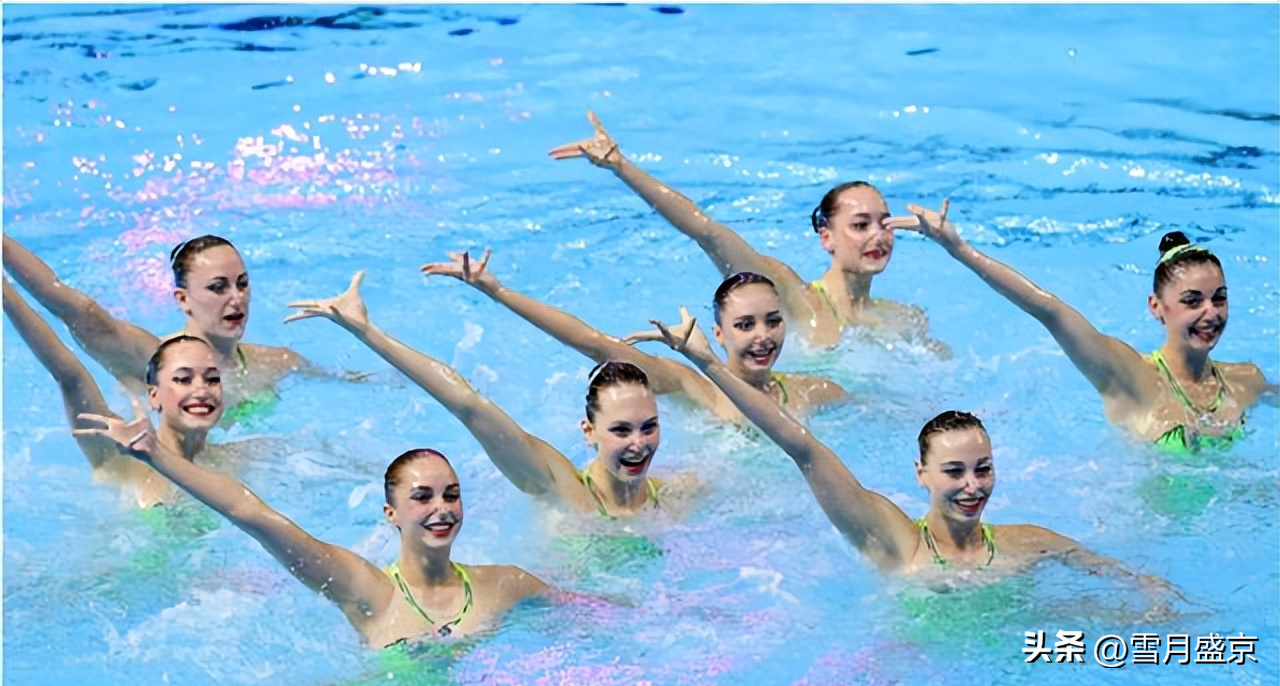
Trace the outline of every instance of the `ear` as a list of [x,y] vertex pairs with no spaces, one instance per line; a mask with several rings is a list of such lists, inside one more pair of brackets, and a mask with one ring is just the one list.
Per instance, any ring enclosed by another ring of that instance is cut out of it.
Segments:
[[188,294],[186,288],[176,288],[173,292],[174,298],[179,307],[186,315],[190,316],[192,312],[188,305]]
[[713,325],[712,329],[714,337],[716,341],[721,347],[726,349],[723,336],[723,331],[718,323]]
[[927,490],[928,488],[924,482],[923,475],[923,466],[921,462],[917,461],[914,464],[915,467],[916,477],[918,484],[923,487]]
[[1153,317],[1163,324],[1165,320],[1163,313],[1163,306],[1155,294],[1150,294],[1148,297],[1148,308]]
[[829,254],[833,254],[834,250],[832,243],[831,233],[828,228],[823,227],[819,229],[820,244]]
[[594,428],[590,421],[584,418],[580,423],[580,425],[585,441],[588,446],[595,447],[596,442],[594,438]]
[[149,405],[152,411],[159,412],[161,408],[158,399],[158,386],[148,386],[148,395]]
[[393,519],[395,512],[394,508],[390,504],[384,503],[383,507],[383,511],[386,518],[388,522],[395,526]]

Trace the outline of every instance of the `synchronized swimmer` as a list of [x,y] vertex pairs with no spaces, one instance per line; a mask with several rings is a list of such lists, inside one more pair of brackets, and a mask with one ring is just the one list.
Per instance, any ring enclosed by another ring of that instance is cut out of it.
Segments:
[[[845,391],[832,380],[808,375],[782,373],[772,370],[784,346],[787,329],[776,286],[767,277],[751,272],[738,272],[724,280],[713,295],[714,336],[728,355],[728,366],[734,373],[792,412],[801,415],[847,398]],[[620,339],[604,334],[571,315],[504,286],[487,268],[491,252],[487,251],[478,263],[472,263],[467,253],[452,253],[450,261],[423,265],[423,273],[449,276],[467,283],[553,337],[599,363],[611,360],[631,362],[645,371],[656,394],[675,393],[696,407],[706,409],[720,419],[740,423],[743,418],[726,396],[696,370],[674,361],[641,352],[633,347],[644,335]]]
[[175,284],[174,297],[186,318],[183,330],[162,338],[114,316],[88,295],[60,281],[50,267],[7,233],[2,240],[4,269],[42,305],[67,325],[81,347],[133,393],[145,392],[147,384],[142,372],[159,343],[179,335],[203,339],[214,352],[216,366],[224,372],[228,416],[251,412],[274,394],[274,387],[282,377],[293,371],[317,372],[302,356],[287,348],[241,343],[248,323],[251,291],[248,274],[241,255],[228,240],[208,234],[179,244],[169,255]]
[[[881,339],[914,341],[945,357],[951,351],[928,335],[928,320],[918,307],[871,298],[871,281],[889,265],[896,229],[920,232],[1045,326],[1102,397],[1106,418],[1137,437],[1176,452],[1226,448],[1241,435],[1245,412],[1260,400],[1276,404],[1277,389],[1253,363],[1225,364],[1209,359],[1227,323],[1227,290],[1220,260],[1176,231],[1162,239],[1148,309],[1166,327],[1165,343],[1148,356],[1094,328],[1079,312],[964,241],[946,214],[910,204],[911,217],[891,217],[883,195],[864,181],[842,184],[828,191],[810,218],[832,265],[821,278],[808,284],[792,269],[702,213],[695,204],[629,162],[592,112],[595,137],[551,149],[554,159],[581,157],[612,171],[679,230],[697,241],[724,278],[713,296],[714,337],[727,356],[722,363],[694,318],[682,307],[680,324],[618,338],[600,332],[576,317],[506,287],[488,270],[489,251],[475,264],[465,251],[421,270],[461,280],[598,364],[589,373],[581,431],[595,456],[580,470],[558,449],[526,430],[447,365],[394,339],[371,321],[360,293],[362,270],[336,298],[296,301],[285,323],[320,317],[336,323],[426,391],[470,431],[494,465],[522,492],[598,521],[686,511],[700,484],[688,471],[660,480],[649,474],[662,437],[656,395],[671,393],[721,420],[758,427],[796,463],[829,520],[877,570],[944,583],[1025,573],[1045,559],[1135,582],[1160,612],[1180,593],[1155,575],[1139,574],[1061,534],[1036,525],[988,525],[982,518],[997,481],[990,436],[977,416],[953,409],[929,420],[919,432],[915,478],[929,494],[929,510],[916,521],[882,495],[866,488],[840,458],[796,418],[849,398],[840,385],[821,377],[774,371],[790,324],[811,345],[833,346],[850,327]],[[4,282],[4,311],[36,357],[60,386],[69,424],[97,479],[129,487],[140,507],[173,502],[178,487],[247,532],[304,584],[335,602],[369,647],[469,636],[495,628],[509,609],[529,598],[561,594],[519,566],[459,564],[450,554],[464,518],[459,478],[446,456],[435,450],[417,447],[396,457],[385,470],[383,514],[400,535],[400,557],[384,570],[343,547],[321,542],[265,503],[233,477],[205,467],[208,434],[224,415],[224,405],[251,404],[290,371],[317,371],[292,349],[242,344],[251,299],[247,272],[239,252],[226,239],[202,235],[171,252],[175,299],[187,318],[182,332],[162,339],[112,316],[89,296],[62,283],[45,263],[8,235],[4,236],[4,269],[69,328],[83,349],[135,393],[144,390],[161,423],[156,429],[136,398],[131,422],[112,412],[91,374],[8,282]],[[692,366],[637,350],[637,342],[664,341]]]
[[[3,309],[24,341],[59,385],[68,421],[79,446],[89,463],[96,481],[118,486],[130,492],[137,507],[145,508],[174,502],[173,485],[146,465],[128,457],[113,444],[97,436],[76,433],[87,427],[80,415],[89,414],[117,419],[88,370],[57,337],[51,328],[21,297],[7,278],[3,283]],[[203,339],[187,336],[176,336],[159,345],[144,366],[150,407],[159,412],[161,423],[156,437],[160,444],[188,462],[207,452],[226,452],[206,444],[207,435],[223,415],[221,376],[210,347]]]
[[297,301],[288,306],[300,310],[285,321],[324,317],[338,324],[428,392],[468,428],[497,467],[520,490],[535,497],[548,499],[578,512],[596,512],[609,517],[632,516],[682,498],[693,487],[684,478],[665,483],[647,475],[661,436],[655,395],[645,371],[626,361],[605,361],[591,371],[586,398],[586,417],[581,424],[585,440],[597,453],[586,469],[578,470],[568,458],[545,441],[524,430],[499,407],[476,392],[454,369],[401,343],[371,323],[359,290],[365,272],[358,272],[345,293],[330,299]]
[[1083,315],[1006,265],[987,256],[962,239],[946,215],[949,203],[945,201],[940,213],[915,205],[908,206],[917,218],[891,220],[890,227],[919,231],[944,247],[951,256],[969,268],[993,288],[1046,327],[1071,360],[1102,396],[1105,414],[1111,422],[1169,452],[1196,451],[1203,447],[1225,448],[1240,436],[1246,410],[1260,400],[1276,405],[1276,384],[1268,382],[1256,363],[1217,363],[1208,356],[1222,337],[1228,318],[1227,288],[1221,262],[1209,249],[1191,243],[1182,232],[1170,232],[1162,238],[1148,308],[1166,331],[1163,345],[1146,357],[1122,340],[1100,333]]
[[675,228],[694,239],[724,277],[743,271],[765,275],[774,283],[789,321],[795,324],[801,337],[813,345],[830,346],[836,344],[848,327],[872,333],[876,337],[918,342],[945,358],[952,354],[946,345],[929,337],[927,316],[918,307],[871,297],[872,280],[886,269],[892,255],[894,240],[887,203],[878,190],[869,183],[857,181],[841,184],[828,191],[811,214],[811,223],[823,248],[831,257],[831,265],[821,278],[808,283],[783,262],[759,252],[733,230],[705,215],[692,201],[630,162],[592,111],[587,114],[595,130],[594,137],[555,147],[548,154],[557,160],[585,157],[593,164],[613,172]]

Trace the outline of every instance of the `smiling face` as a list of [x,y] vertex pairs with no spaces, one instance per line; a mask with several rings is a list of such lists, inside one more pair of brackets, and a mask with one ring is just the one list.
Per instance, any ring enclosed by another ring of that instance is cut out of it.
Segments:
[[963,522],[975,522],[979,520],[995,484],[995,473],[989,436],[980,428],[971,427],[929,434],[928,450],[916,467],[918,482],[929,491],[931,511],[941,514],[945,519]]
[[832,212],[826,215],[826,225],[819,230],[822,245],[832,256],[834,264],[847,273],[875,275],[883,271],[889,263],[894,243],[893,230],[884,227],[883,223],[889,216],[887,204],[878,191],[871,187],[860,186],[847,189],[840,193]]
[[1220,339],[1228,320],[1228,298],[1224,275],[1217,265],[1207,262],[1176,266],[1171,280],[1161,286],[1160,290],[1149,297],[1149,308],[1154,317],[1164,323],[1168,340],[1181,349],[1206,354],[1214,348]]
[[606,470],[616,478],[623,481],[645,478],[652,459],[661,440],[656,400],[650,388],[634,383],[621,383],[599,388],[598,393],[599,409],[595,410],[593,419],[581,422],[587,443],[597,448],[596,460],[601,460]]
[[397,467],[394,486],[390,489],[390,502],[384,505],[384,512],[389,522],[399,530],[403,539],[413,545],[418,543],[428,548],[447,548],[452,545],[462,525],[463,517],[463,506],[457,474],[446,460],[432,454],[424,452]]
[[748,283],[732,290],[725,297],[719,309],[719,320],[713,331],[716,339],[726,350],[728,367],[737,375],[770,370],[781,352],[786,332],[780,299],[774,287],[763,283]]
[[175,298],[188,319],[188,330],[207,339],[219,338],[238,341],[243,335],[249,314],[250,294],[248,276],[243,262],[238,252],[228,245],[217,245],[188,258],[185,286],[175,289]]
[[195,341],[181,341],[164,347],[155,375],[154,385],[149,386],[148,394],[152,409],[159,411],[162,422],[181,433],[196,431],[210,431],[223,415],[221,377],[211,349],[206,343]]

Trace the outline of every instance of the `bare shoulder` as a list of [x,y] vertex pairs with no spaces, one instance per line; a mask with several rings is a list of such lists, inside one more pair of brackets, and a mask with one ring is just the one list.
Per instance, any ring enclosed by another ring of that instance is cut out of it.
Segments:
[[547,584],[534,575],[516,565],[467,565],[466,569],[477,586],[496,590],[505,598],[512,602],[534,595],[545,593],[549,588]]
[[993,535],[998,546],[1008,548],[1028,554],[1048,555],[1066,553],[1080,546],[1077,542],[1042,526],[1027,524],[1017,524],[1015,525],[997,525],[992,527]]
[[1252,362],[1232,363],[1215,363],[1220,370],[1227,382],[1231,385],[1237,386],[1251,393],[1260,393],[1265,389],[1267,382],[1264,373],[1258,365]]
[[793,385],[797,392],[805,396],[812,404],[821,404],[835,401],[849,396],[847,391],[836,382],[824,377],[801,374],[784,374],[785,380]]
[[281,371],[292,371],[300,369],[308,364],[305,358],[291,349],[285,347],[250,344],[240,344],[250,365]]

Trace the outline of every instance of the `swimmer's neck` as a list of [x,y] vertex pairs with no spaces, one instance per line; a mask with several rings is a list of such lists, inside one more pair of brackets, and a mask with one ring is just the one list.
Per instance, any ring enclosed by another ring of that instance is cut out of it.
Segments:
[[240,358],[237,353],[240,337],[226,337],[216,336],[197,330],[189,325],[184,327],[182,334],[199,338],[207,342],[214,352],[219,369],[223,374],[228,374],[242,371]]
[[772,397],[775,384],[772,369],[747,369],[740,360],[735,358],[727,365],[731,373],[761,391]]
[[207,431],[189,431],[184,433],[178,431],[162,421],[157,431],[157,440],[159,444],[170,451],[180,455],[190,461],[206,447]]
[[440,548],[428,548],[424,546],[412,546],[410,541],[402,537],[399,565],[401,575],[407,584],[414,587],[434,587],[461,586],[462,582],[454,568],[450,555],[452,546]]
[[[982,533],[982,524],[980,520],[957,521],[946,518],[932,510],[925,517],[929,531],[940,554],[945,558],[963,556],[966,551],[987,548]],[[949,556],[949,552],[955,553]]]
[[1207,351],[1189,350],[1178,345],[1174,341],[1171,333],[1159,350],[1175,379],[1189,379],[1195,382],[1202,381],[1209,372],[1210,359]]
[[846,272],[833,264],[821,278],[837,309],[843,311],[847,305],[851,313],[856,314],[871,301],[870,289],[874,275],[864,273]]
[[648,497],[647,486],[647,479],[638,479],[622,480],[617,478],[606,469],[603,463],[603,458],[598,455],[588,468],[591,479],[597,494],[609,505],[621,510],[636,510],[643,506]]

